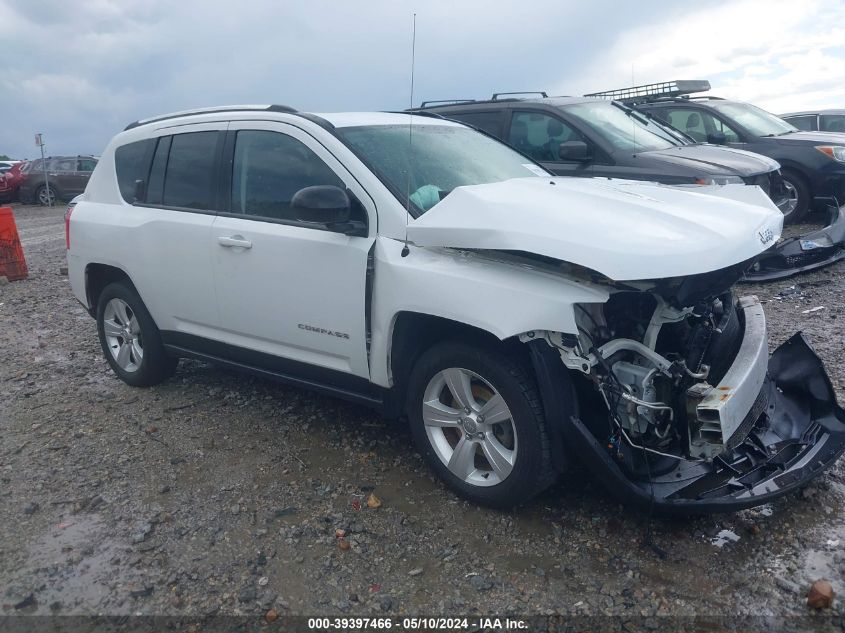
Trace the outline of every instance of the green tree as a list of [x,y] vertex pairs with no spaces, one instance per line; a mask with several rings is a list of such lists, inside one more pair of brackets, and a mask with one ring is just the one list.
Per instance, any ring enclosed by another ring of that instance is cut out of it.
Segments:
[[0,155],[0,160],[4,160],[7,161],[12,159],[8,156],[4,154],[2,155]]

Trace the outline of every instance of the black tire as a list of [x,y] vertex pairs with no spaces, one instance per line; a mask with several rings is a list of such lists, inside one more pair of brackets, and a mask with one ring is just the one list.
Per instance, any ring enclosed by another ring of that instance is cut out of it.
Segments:
[[[406,409],[415,443],[426,461],[442,480],[461,496],[473,502],[501,509],[510,508],[527,502],[554,482],[556,475],[553,467],[541,400],[534,380],[521,364],[502,352],[455,342],[443,342],[434,346],[422,354],[413,367],[408,382],[408,397]],[[480,377],[502,396],[510,411],[513,428],[518,444],[511,473],[497,484],[484,486],[468,483],[452,473],[438,455],[427,434],[423,418],[423,402],[429,382],[442,371],[451,368],[459,368],[470,371]]]
[[[149,387],[160,383],[173,375],[179,360],[169,356],[163,346],[160,333],[154,321],[133,287],[125,282],[115,282],[106,286],[100,294],[97,307],[97,330],[104,356],[111,367],[121,380],[134,387]],[[127,370],[120,366],[114,356],[105,332],[105,315],[108,304],[112,299],[119,299],[127,304],[132,314],[137,320],[139,328],[137,337],[141,343],[143,354],[140,362],[134,370]]]
[[786,168],[781,170],[782,177],[785,185],[793,187],[797,196],[797,203],[793,211],[784,215],[784,224],[795,224],[801,222],[806,216],[810,210],[810,206],[812,195],[810,187],[805,177],[795,170]]
[[[47,185],[41,185],[35,190],[33,199],[36,204],[43,206],[55,205],[58,200],[58,192],[54,186],[50,185],[48,190]],[[48,201],[47,193],[50,193],[49,197],[52,202]]]

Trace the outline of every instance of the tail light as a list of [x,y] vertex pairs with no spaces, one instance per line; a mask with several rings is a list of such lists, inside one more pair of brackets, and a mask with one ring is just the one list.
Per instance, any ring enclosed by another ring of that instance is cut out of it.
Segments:
[[67,208],[64,218],[65,220],[66,249],[69,250],[70,248],[70,222],[72,213],[75,207],[75,203],[71,203]]

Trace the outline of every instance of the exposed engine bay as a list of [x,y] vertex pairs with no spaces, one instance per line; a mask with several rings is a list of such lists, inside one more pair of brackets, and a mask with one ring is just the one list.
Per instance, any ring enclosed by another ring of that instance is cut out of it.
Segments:
[[707,292],[708,283],[683,290],[683,283],[664,280],[650,288],[620,289],[604,304],[576,304],[577,335],[546,333],[546,342],[555,349],[566,367],[581,376],[578,398],[588,400],[592,390],[594,407],[572,422],[595,457],[614,473],[598,473],[622,481],[650,502],[687,509],[692,504],[703,511],[734,509],[757,504],[811,477],[835,460],[845,447],[845,414],[839,407],[820,360],[798,333],[769,357],[765,317],[757,297],[735,298],[731,291]]

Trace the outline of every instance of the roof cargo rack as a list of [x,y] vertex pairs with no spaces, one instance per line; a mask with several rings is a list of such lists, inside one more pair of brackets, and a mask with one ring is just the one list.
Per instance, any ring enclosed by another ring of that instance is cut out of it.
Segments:
[[177,118],[201,114],[208,114],[235,111],[264,111],[290,113],[294,114],[298,111],[288,106],[282,105],[234,105],[230,106],[223,106],[192,109],[153,117],[136,121],[128,124],[124,131],[146,124]]
[[711,86],[708,80],[676,80],[631,87],[592,93],[583,95],[587,97],[596,97],[631,103],[686,97],[691,94],[709,91]]
[[539,95],[543,98],[549,97],[545,91],[518,91],[516,92],[499,92],[493,94],[491,100],[494,101],[500,100],[500,97],[504,96],[521,95],[531,95],[535,94]]

